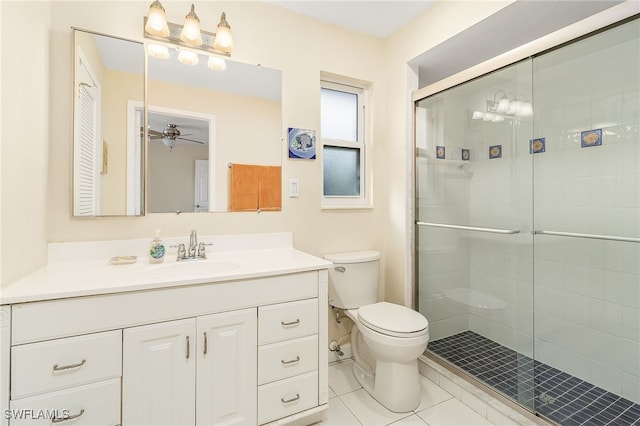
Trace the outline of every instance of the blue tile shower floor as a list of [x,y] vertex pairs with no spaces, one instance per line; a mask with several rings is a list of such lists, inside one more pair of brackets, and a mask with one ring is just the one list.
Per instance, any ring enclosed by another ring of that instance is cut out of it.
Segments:
[[448,361],[512,399],[517,401],[527,407],[532,407],[543,416],[561,425],[572,426],[582,425],[595,426],[607,425],[624,426],[640,426],[640,405],[591,384],[505,347],[472,331],[466,331],[449,337],[429,342],[428,349]]

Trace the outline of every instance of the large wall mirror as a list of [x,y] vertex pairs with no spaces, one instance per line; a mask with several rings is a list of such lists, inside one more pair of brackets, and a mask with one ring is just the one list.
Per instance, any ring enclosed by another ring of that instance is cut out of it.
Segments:
[[197,54],[197,64],[186,64],[179,60],[180,51],[170,48],[168,57],[158,58],[150,54],[148,58],[147,86],[148,90],[148,208],[151,213],[207,211],[227,211],[229,203],[229,164],[239,163],[266,166],[280,166],[282,143],[281,71],[226,60],[226,69],[220,70],[209,66],[208,55]]
[[[282,76],[279,70],[227,60],[225,70],[210,69],[206,55],[198,55],[198,65],[189,65],[180,61],[178,49],[169,48],[169,57],[159,58],[149,55],[147,59],[147,72],[144,76],[145,51],[144,44],[74,29],[75,52],[74,145],[74,167],[73,216],[132,216],[144,214],[145,196],[147,201],[147,211],[153,213],[227,211],[229,203],[229,164],[247,164],[265,166],[281,166],[282,142]],[[145,133],[145,76],[147,93],[147,124]],[[84,63],[95,69],[84,72]],[[145,169],[145,142],[147,160]]]
[[135,113],[136,105],[142,105],[144,100],[144,44],[74,29],[74,103],[73,216],[107,216],[140,215],[144,213],[143,170],[142,140],[139,134],[144,116],[140,109]]

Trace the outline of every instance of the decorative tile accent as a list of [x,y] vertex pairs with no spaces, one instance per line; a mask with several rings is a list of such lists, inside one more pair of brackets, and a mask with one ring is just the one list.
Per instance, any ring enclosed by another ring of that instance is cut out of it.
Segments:
[[581,146],[582,148],[602,145],[602,129],[595,129],[593,130],[583,131],[581,134]]
[[501,158],[502,156],[502,145],[495,145],[489,147],[489,157],[490,159]]
[[505,347],[472,331],[467,331],[428,343],[428,350],[459,367],[476,378],[483,381],[508,397],[519,402],[527,407],[532,407],[540,414],[562,425],[633,425],[640,426],[640,405],[591,384]]
[[546,148],[546,142],[545,138],[536,138],[538,139],[533,139],[529,141],[530,143],[530,154],[544,153]]
[[436,158],[439,159],[445,159],[445,152],[446,150],[444,146],[436,146]]
[[465,148],[461,149],[461,159],[464,161],[469,161],[470,159],[470,150],[468,149],[463,149]]

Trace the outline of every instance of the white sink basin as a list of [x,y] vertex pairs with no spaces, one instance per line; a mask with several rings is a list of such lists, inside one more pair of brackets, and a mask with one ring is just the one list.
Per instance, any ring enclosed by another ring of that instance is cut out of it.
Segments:
[[158,274],[184,274],[185,277],[193,275],[202,276],[212,276],[239,268],[241,266],[235,262],[219,261],[207,259],[207,260],[172,261],[159,264],[149,264],[147,270]]

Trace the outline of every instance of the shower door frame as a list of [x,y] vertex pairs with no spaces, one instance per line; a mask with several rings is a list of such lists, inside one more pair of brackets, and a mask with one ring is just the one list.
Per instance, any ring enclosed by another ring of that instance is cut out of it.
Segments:
[[[412,112],[411,120],[410,151],[411,176],[416,176],[416,151],[415,114],[418,101],[525,60],[530,59],[614,27],[640,18],[640,3],[627,1],[579,22],[498,56],[413,92],[411,96]],[[421,225],[438,225],[418,223],[416,216],[416,181],[414,177],[411,181],[412,188],[408,193],[408,205],[413,206],[410,213],[411,219],[407,226],[410,237],[407,245],[410,255],[408,261],[412,276],[408,283],[414,309],[419,310],[419,288],[417,280],[417,228]],[[505,397],[499,392],[463,370],[451,366],[434,355],[423,355],[448,369],[454,370],[459,375],[509,406],[529,417],[538,421],[543,420],[536,416],[535,410]],[[487,232],[496,231],[483,228],[468,230]],[[497,230],[501,233],[514,233],[509,230]],[[543,233],[539,231],[532,231],[532,234]]]

